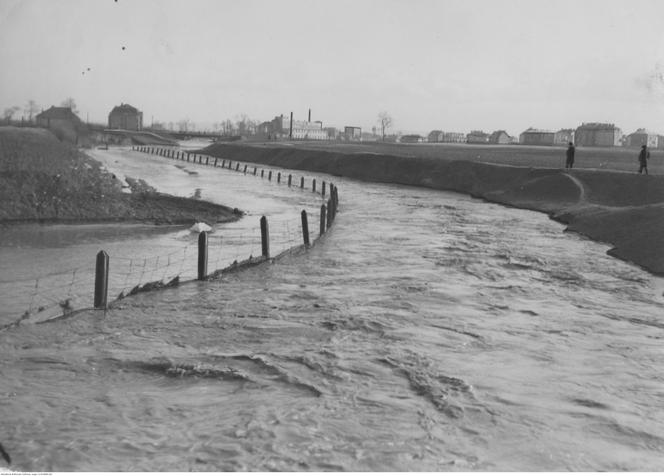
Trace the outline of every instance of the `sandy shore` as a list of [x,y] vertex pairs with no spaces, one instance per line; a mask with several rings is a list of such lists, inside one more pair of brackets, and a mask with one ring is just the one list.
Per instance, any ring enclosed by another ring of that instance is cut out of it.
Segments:
[[364,180],[425,187],[460,192],[501,204],[544,212],[556,220],[568,225],[568,230],[580,233],[592,239],[611,245],[610,254],[640,266],[655,274],[664,275],[664,176],[601,170],[575,170],[568,172],[562,169],[525,167],[439,158],[423,158],[361,153],[339,153],[319,150],[227,144],[215,144],[204,150],[206,154],[224,158],[348,177]]

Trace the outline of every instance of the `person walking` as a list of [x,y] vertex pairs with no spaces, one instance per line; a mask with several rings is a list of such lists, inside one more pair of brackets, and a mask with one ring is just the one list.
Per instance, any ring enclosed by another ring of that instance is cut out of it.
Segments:
[[566,161],[565,168],[567,169],[571,169],[573,168],[575,153],[575,148],[572,142],[569,142],[568,147],[566,153]]
[[648,160],[650,156],[650,152],[647,150],[647,146],[646,145],[642,145],[642,147],[638,157],[639,163],[639,168],[638,173],[641,174],[645,169],[645,174],[648,174],[647,164],[647,160]]

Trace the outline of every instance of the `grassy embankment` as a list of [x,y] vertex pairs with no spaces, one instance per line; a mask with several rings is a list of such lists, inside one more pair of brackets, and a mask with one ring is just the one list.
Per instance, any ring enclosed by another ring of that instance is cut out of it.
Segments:
[[49,131],[38,129],[0,127],[0,224],[24,222],[149,222],[160,224],[192,224],[200,220],[209,223],[231,221],[237,218],[232,209],[211,203],[157,193],[143,181],[128,180],[132,185],[132,193],[123,193],[120,180],[101,168],[99,164],[72,146],[58,141]]
[[[204,153],[223,158],[324,173],[370,181],[392,183],[460,192],[501,204],[548,213],[551,217],[568,225],[567,229],[611,245],[610,254],[639,265],[655,274],[664,275],[664,175],[641,175],[619,171],[633,171],[637,164],[632,150],[577,150],[577,164],[583,160],[596,165],[596,169],[583,168],[567,173],[561,168],[560,154],[564,154],[564,149],[517,147],[426,147],[410,146],[392,147],[381,144],[373,146],[315,145],[308,144],[258,145],[215,144],[205,149]],[[650,165],[651,173],[664,170],[660,153],[653,153]],[[409,156],[387,155],[382,150],[408,152]]]

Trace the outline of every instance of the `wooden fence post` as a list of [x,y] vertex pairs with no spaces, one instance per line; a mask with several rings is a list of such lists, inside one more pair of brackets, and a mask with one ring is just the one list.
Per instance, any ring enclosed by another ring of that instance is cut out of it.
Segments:
[[278,172],[277,179],[277,183],[280,183],[281,177],[281,172]]
[[203,231],[199,233],[198,242],[198,280],[205,280],[207,275],[208,253],[208,243],[207,232]]
[[268,180],[271,181],[272,177],[272,173],[271,169],[268,173]]
[[190,160],[190,155],[187,151],[186,156],[186,161],[189,162]]
[[327,206],[327,228],[329,229],[332,223],[332,210],[333,206],[332,201],[331,199],[328,199]]
[[316,192],[316,179],[313,179],[312,184],[312,191],[315,192]]
[[247,171],[247,164],[245,164],[244,167],[243,173],[246,175]]
[[257,173],[257,167],[254,167],[253,174],[255,177]]
[[326,193],[326,182],[324,181],[322,181],[321,187],[321,191],[322,197],[325,197]]
[[261,169],[261,178],[265,177],[264,176],[264,169]]
[[300,186],[300,188],[304,188],[304,181],[305,181],[304,177],[301,177]]
[[107,309],[108,278],[109,268],[109,255],[103,250],[98,252],[96,258],[95,281],[94,308],[97,309]]
[[238,171],[239,171],[239,169],[240,163],[238,162],[237,161],[235,170]]
[[303,237],[303,241],[306,246],[310,245],[308,222],[307,214],[305,210],[302,210],[301,214],[302,228]]
[[288,177],[288,186],[291,187],[292,181],[292,174],[289,174]]
[[214,167],[217,167],[218,159],[219,158],[215,158],[214,165]]
[[262,256],[268,259],[270,255],[269,244],[269,230],[267,218],[263,215],[260,220],[261,236],[262,252]]
[[209,165],[209,156],[206,156],[206,163],[204,164]]
[[222,163],[221,168],[224,168],[225,166],[225,159],[222,159]]
[[321,235],[322,236],[325,232],[326,212],[326,208],[325,204],[321,204],[320,219],[320,226],[319,235]]

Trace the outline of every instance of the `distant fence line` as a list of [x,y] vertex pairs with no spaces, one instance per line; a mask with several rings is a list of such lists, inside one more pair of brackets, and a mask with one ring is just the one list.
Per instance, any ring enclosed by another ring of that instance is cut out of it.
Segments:
[[[315,177],[311,182],[311,192],[318,194],[322,201],[320,208],[312,212],[302,210],[296,222],[274,220],[271,224],[266,216],[262,216],[256,226],[249,229],[236,229],[231,223],[225,225],[220,236],[203,231],[199,233],[196,245],[187,245],[180,249],[171,248],[167,254],[139,258],[113,257],[103,250],[98,252],[93,264],[21,281],[0,281],[0,286],[13,285],[12,295],[18,293],[24,296],[20,319],[0,326],[0,331],[13,327],[25,319],[51,312],[45,319],[91,309],[107,309],[111,302],[140,292],[175,286],[184,282],[214,279],[226,273],[256,265],[311,246],[327,232],[334,222],[338,208],[338,188],[332,183],[320,182],[318,189]],[[179,150],[148,146],[134,146],[131,150],[168,158],[225,169],[257,177],[259,168],[248,164]],[[298,185],[291,174],[285,175],[278,171],[275,178],[277,184],[305,189],[305,178],[301,177]],[[94,292],[90,303],[85,304],[86,296],[79,291],[93,284]],[[260,169],[260,177],[273,182],[273,171]],[[274,254],[271,250],[271,244],[281,250]]]

